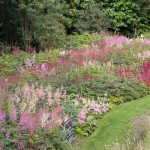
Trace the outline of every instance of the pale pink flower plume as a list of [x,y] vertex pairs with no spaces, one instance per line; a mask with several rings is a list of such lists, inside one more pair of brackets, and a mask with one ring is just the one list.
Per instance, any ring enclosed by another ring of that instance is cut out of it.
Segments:
[[54,100],[57,102],[61,101],[61,93],[59,89],[54,93]]
[[8,140],[10,137],[10,131],[7,131],[5,135],[5,138]]
[[10,118],[12,122],[16,121],[17,119],[17,111],[16,107],[14,107],[10,114]]
[[3,112],[1,108],[0,109],[0,124],[2,124],[5,120],[6,116],[4,112]]

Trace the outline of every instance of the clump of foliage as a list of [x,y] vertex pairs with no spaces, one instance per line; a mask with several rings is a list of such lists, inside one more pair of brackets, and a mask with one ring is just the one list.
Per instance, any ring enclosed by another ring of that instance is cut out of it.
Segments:
[[109,26],[109,21],[106,16],[105,12],[101,10],[101,9],[96,6],[88,5],[86,9],[85,7],[85,10],[81,11],[80,15],[79,16],[76,20],[76,21],[75,25],[74,25],[77,31],[77,32],[82,33],[87,32],[85,31],[92,32],[98,32],[100,33],[102,31],[106,31]]
[[[29,45],[33,43],[34,44],[38,43],[40,47],[45,49],[51,47],[57,47],[62,46],[62,43],[64,39],[65,34],[64,27],[61,23],[60,13],[60,4],[55,1],[47,0],[43,2],[40,2],[36,0],[29,2],[23,1],[19,3],[19,13],[21,14],[20,18],[21,26],[23,36],[23,41],[24,45]],[[57,44],[56,42],[57,40]]]
[[89,34],[88,32],[86,32],[81,35],[76,34],[70,35],[67,37],[66,42],[65,41],[66,47],[67,49],[72,48],[77,48],[77,49],[81,47],[88,47],[91,42],[93,42],[100,41],[103,37],[104,39],[105,35],[95,34],[97,33],[93,34]]
[[0,124],[1,128],[0,143],[1,148],[6,149],[22,149],[26,148],[39,149],[45,148],[44,149],[50,148],[48,149],[69,149],[69,145],[67,141],[65,141],[65,132],[61,126],[63,117],[65,114],[62,107],[61,103],[63,94],[61,93],[59,89],[53,93],[50,84],[46,87],[41,86],[32,84],[33,85],[25,84],[24,83],[23,87],[16,87],[14,92],[4,88],[0,87],[0,90],[3,91],[3,96],[0,97]]
[[63,47],[66,35],[73,34],[74,32],[79,33],[90,32],[101,32],[104,30],[126,35],[129,36],[137,35],[148,30],[150,22],[149,15],[149,8],[150,4],[149,1],[121,0],[106,0],[99,1],[95,0],[89,1],[85,0],[81,1],[59,0],[48,0],[41,2],[38,0],[33,0],[32,2],[28,0],[19,1],[1,0],[0,3],[1,13],[0,36],[0,40],[3,44],[7,45],[8,44],[12,46],[16,44],[24,50],[29,46],[36,47],[37,51],[46,49],[52,47],[58,48]]

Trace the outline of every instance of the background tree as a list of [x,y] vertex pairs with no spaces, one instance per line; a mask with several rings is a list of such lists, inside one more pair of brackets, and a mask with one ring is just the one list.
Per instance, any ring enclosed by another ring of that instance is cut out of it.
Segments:
[[90,5],[90,4],[86,6],[85,9],[83,9],[80,13],[78,18],[76,19],[75,24],[76,31],[79,33],[83,33],[88,31],[88,32],[92,33],[90,32],[98,32],[100,33],[102,31],[106,31],[108,28],[110,24],[110,22],[106,15],[105,11],[104,11],[101,9],[96,5]]
[[17,8],[18,10],[18,5],[16,1],[14,0],[0,0],[0,41],[5,43],[9,43],[10,45],[10,43],[15,44],[15,42],[19,42],[18,43],[21,41],[20,38],[21,35],[20,24],[18,20],[18,13]]
[[63,42],[63,40],[65,36],[65,32],[63,24],[61,22],[60,11],[61,13],[61,5],[56,1],[49,0],[45,0],[44,2],[37,0],[30,1],[24,0],[25,1],[20,1],[19,6],[20,21],[21,23],[23,37],[23,41],[24,45],[28,45],[32,44],[33,45],[38,43],[39,47],[44,48],[42,49],[53,47],[60,47]]
[[63,13],[64,19],[64,24],[68,33],[71,33],[75,32],[79,33],[88,32],[99,32],[102,30],[107,28],[107,25],[109,25],[109,21],[105,13],[105,12],[99,5],[95,0],[65,0],[64,6],[65,6]]
[[107,30],[112,31],[116,33],[121,34],[128,36],[133,36],[136,32],[139,34],[149,29],[150,29],[150,0],[86,0],[47,0],[43,1],[39,0],[0,0],[0,10],[1,14],[0,21],[0,43],[9,44],[13,45],[17,43],[23,50],[30,45],[39,49],[54,48],[63,47],[66,35],[72,34],[75,32],[79,34],[86,32],[100,32],[103,30]]
[[139,15],[138,17],[138,13],[140,10],[139,6],[137,4],[130,0],[103,0],[103,2],[101,2],[102,7],[105,8],[107,15],[110,18],[111,22],[111,26],[110,30],[115,31],[113,32],[121,33],[125,35],[132,36],[135,30],[140,28],[139,27],[140,21],[141,21]]
[[140,16],[141,22],[141,31],[142,29],[141,33],[143,30],[150,30],[150,0],[132,0],[139,6],[140,10],[138,14],[139,18]]

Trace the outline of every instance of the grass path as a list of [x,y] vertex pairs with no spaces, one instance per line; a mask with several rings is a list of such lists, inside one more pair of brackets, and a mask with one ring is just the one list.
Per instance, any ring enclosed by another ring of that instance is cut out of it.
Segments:
[[123,143],[127,135],[127,131],[131,128],[131,124],[134,119],[139,116],[144,115],[149,109],[150,111],[150,96],[146,96],[146,97],[117,106],[112,109],[114,110],[112,110],[101,119],[99,121],[97,130],[91,135],[85,143],[82,149],[83,150],[104,150],[106,149],[105,145],[111,144],[111,143],[116,141],[116,139],[119,143]]

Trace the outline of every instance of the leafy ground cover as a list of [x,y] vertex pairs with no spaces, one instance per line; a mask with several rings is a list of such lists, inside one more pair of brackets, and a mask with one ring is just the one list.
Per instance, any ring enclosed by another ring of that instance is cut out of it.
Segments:
[[120,105],[113,108],[113,110],[107,114],[101,119],[99,121],[97,130],[93,133],[93,134],[87,141],[82,149],[87,150],[103,150],[107,149],[107,145],[113,145],[111,144],[117,142],[121,144],[125,143],[125,139],[127,138],[129,129],[132,128],[132,124],[134,120],[135,119],[140,116],[141,116],[150,110],[150,96],[147,96],[147,97],[139,99],[138,100],[123,104]]

